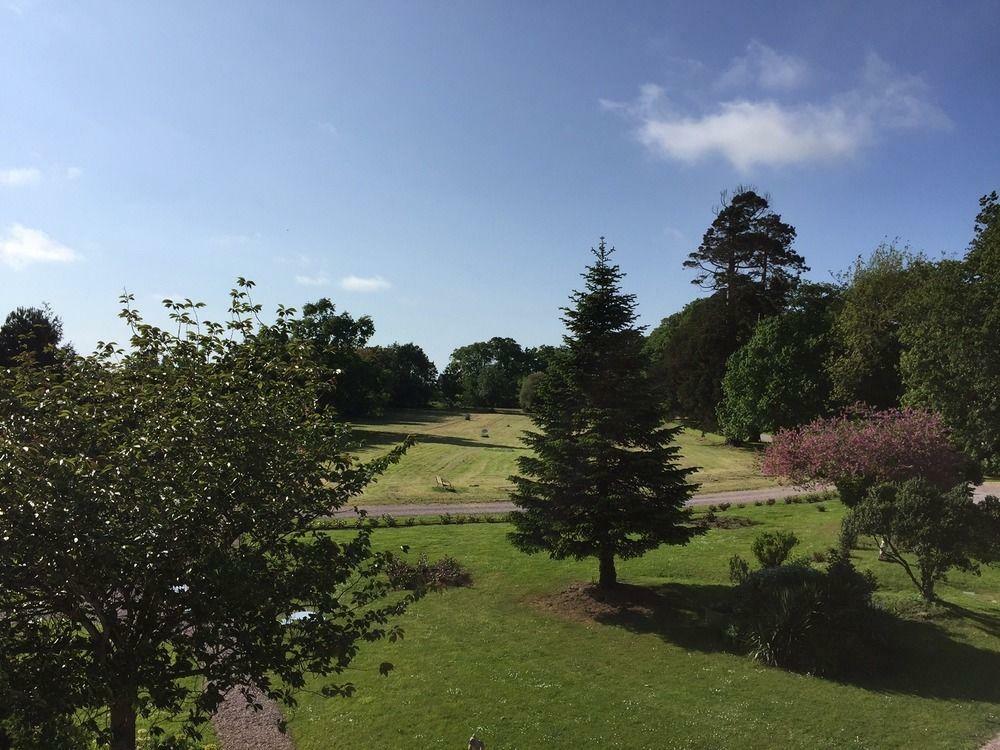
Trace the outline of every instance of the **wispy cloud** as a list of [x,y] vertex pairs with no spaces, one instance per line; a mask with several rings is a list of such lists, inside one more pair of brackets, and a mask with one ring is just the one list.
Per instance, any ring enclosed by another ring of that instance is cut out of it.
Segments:
[[330,283],[329,278],[325,274],[311,275],[296,275],[295,278],[296,283],[306,286],[325,286]]
[[365,277],[361,277],[353,275],[349,275],[342,278],[340,282],[340,286],[343,290],[355,292],[374,292],[384,290],[391,287],[391,283],[381,276]]
[[0,262],[14,269],[20,269],[28,265],[38,263],[64,263],[76,260],[79,256],[74,250],[53,239],[43,231],[29,228],[19,224],[12,224],[4,235],[0,235]]
[[17,168],[0,169],[0,186],[14,187],[36,185],[40,183],[43,175],[39,169],[32,167],[23,167]]
[[874,53],[867,58],[859,83],[852,88],[820,101],[780,102],[773,99],[742,98],[719,102],[698,113],[685,113],[673,107],[662,88],[651,84],[643,85],[635,101],[623,103],[600,101],[604,109],[617,111],[637,123],[635,131],[638,140],[653,153],[665,158],[690,163],[712,156],[722,156],[738,170],[745,172],[757,166],[775,167],[814,162],[828,162],[851,157],[878,139],[882,133],[893,130],[947,128],[951,123],[946,114],[929,99],[928,87],[920,77],[900,74]]
[[794,56],[780,53],[770,47],[753,39],[747,46],[746,54],[733,59],[729,66],[718,79],[716,85],[720,88],[743,88],[755,86],[771,90],[788,90],[796,88],[805,83],[809,74],[808,66],[804,60]]
[[65,171],[65,177],[67,180],[74,181],[82,177],[83,173],[83,169],[79,167],[73,166],[69,166]]

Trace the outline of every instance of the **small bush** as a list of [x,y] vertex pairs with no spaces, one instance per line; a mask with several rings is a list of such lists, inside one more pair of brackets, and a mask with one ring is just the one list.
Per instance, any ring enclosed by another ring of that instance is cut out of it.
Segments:
[[718,507],[713,504],[708,506],[708,513],[714,513],[718,511]]
[[730,558],[729,565],[729,573],[730,581],[737,586],[742,584],[750,577],[750,568],[748,563],[739,555],[734,555]]
[[471,575],[450,555],[431,563],[423,553],[415,564],[411,564],[393,555],[389,556],[386,567],[386,573],[390,584],[394,589],[405,590],[443,589],[448,587],[467,586],[471,584]]
[[378,518],[382,525],[388,528],[394,527],[397,525],[397,521],[395,517],[389,514],[383,514]]
[[411,527],[416,524],[416,518],[413,516],[407,516],[404,521],[405,526]]
[[719,504],[718,509],[723,512],[728,510],[731,506],[731,503],[727,502],[724,502]]
[[838,548],[844,555],[849,555],[850,551],[857,547],[858,537],[858,533],[851,524],[843,523],[838,538]]
[[827,510],[826,506],[822,503],[820,503],[816,505],[816,510],[819,512],[824,512]]
[[768,506],[772,506],[776,504],[776,499],[774,498],[769,498],[765,501]]
[[754,502],[754,504],[756,507],[760,507],[764,504],[763,501],[759,500],[758,500]]
[[742,503],[742,502],[737,504],[737,508],[741,509],[746,508],[746,503]]
[[820,563],[824,563],[828,561],[829,557],[827,552],[817,550],[811,553],[810,557],[813,562]]
[[[884,615],[872,606],[872,595],[876,587],[873,576],[859,573],[844,556],[837,556],[824,572],[801,562],[759,570],[747,574],[734,590],[730,636],[754,658],[766,664],[818,675],[840,675],[878,670],[888,647]],[[732,560],[730,566],[731,576],[734,568]]]
[[455,520],[453,516],[450,513],[446,512],[440,516],[440,523],[447,525],[453,523]]
[[784,500],[785,504],[788,505],[792,504],[794,498],[790,497],[785,497]]
[[754,539],[751,548],[752,553],[763,568],[773,568],[782,565],[787,559],[793,547],[799,542],[794,533],[783,531],[763,532]]

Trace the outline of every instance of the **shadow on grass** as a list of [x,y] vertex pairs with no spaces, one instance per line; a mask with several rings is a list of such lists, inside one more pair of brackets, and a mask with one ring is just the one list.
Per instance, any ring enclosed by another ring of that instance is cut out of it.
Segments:
[[[859,687],[876,692],[905,694],[927,698],[1000,703],[1000,652],[981,648],[956,640],[939,622],[899,618],[885,613],[890,644],[884,666],[863,669],[864,677],[830,679],[830,681]],[[731,590],[728,586],[673,583],[659,586],[645,587],[624,585],[618,593],[604,600],[599,610],[589,613],[592,620],[638,633],[658,635],[665,641],[685,649],[707,652],[743,653],[724,635],[726,620],[722,610]],[[937,619],[943,623],[964,619],[989,634],[1000,638],[1000,617],[948,604],[947,613]]]
[[[444,444],[462,447],[515,449],[521,447],[491,442],[489,438],[471,439],[454,436],[425,434],[413,434],[416,444]],[[401,442],[412,433],[388,431],[364,430],[355,432],[355,437],[366,448],[395,446]]]

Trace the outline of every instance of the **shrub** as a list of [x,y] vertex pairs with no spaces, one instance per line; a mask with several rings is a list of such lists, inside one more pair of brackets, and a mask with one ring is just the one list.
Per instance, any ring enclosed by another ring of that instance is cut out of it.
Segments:
[[[842,675],[876,668],[888,642],[882,615],[872,606],[872,594],[876,587],[873,576],[860,574],[845,557],[837,556],[824,572],[801,562],[758,570],[746,575],[733,591],[732,621],[728,634],[755,659],[769,665],[820,675]],[[743,569],[736,565],[737,576],[742,575]],[[735,567],[731,560],[731,575]]]
[[397,525],[397,521],[395,517],[389,514],[383,514],[378,518],[382,525],[388,528],[394,527]]
[[730,581],[735,585],[741,585],[750,577],[750,568],[748,563],[739,555],[734,555],[730,558],[729,565],[729,573]]
[[714,513],[718,511],[720,509],[715,505],[713,504],[708,506],[708,512],[710,513]]
[[754,502],[754,505],[758,507],[759,507],[763,505],[763,501],[759,500],[758,500]]
[[727,502],[722,502],[724,503],[720,503],[718,507],[720,511],[726,511],[731,507],[731,503]]
[[440,523],[446,525],[453,523],[455,519],[450,513],[446,512],[440,516]]
[[737,508],[742,509],[746,507],[746,503],[742,503],[742,502],[737,504]]
[[794,533],[783,531],[763,532],[754,539],[751,549],[754,556],[763,568],[771,568],[781,566],[787,559],[793,547],[799,542]]
[[768,506],[772,506],[776,504],[776,499],[774,498],[769,498],[765,501]]
[[413,516],[407,516],[404,521],[404,525],[410,527],[414,526],[416,523],[416,518]]
[[821,503],[816,506],[816,510],[819,512],[825,512],[827,509],[825,505]]
[[466,586],[471,585],[471,575],[450,555],[431,563],[423,553],[415,564],[411,564],[393,555],[389,555],[385,570],[390,584],[394,589],[420,591],[427,589],[441,589],[449,587]]
[[[944,580],[948,571],[953,568],[979,575],[979,562],[993,562],[1000,558],[1000,500],[991,497],[978,504],[974,501],[971,487],[964,483],[944,492],[925,480],[913,479],[900,483],[886,483],[873,488],[853,510],[844,525],[856,534],[869,534],[878,541],[882,559],[900,565],[926,601],[935,601],[935,583]],[[916,558],[915,566],[903,553],[912,553]]]

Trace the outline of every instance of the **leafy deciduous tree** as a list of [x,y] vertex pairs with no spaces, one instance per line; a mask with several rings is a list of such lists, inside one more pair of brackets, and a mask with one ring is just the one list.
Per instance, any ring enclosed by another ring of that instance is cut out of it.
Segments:
[[[934,584],[945,579],[947,572],[953,568],[979,574],[978,562],[990,562],[1000,559],[1000,500],[992,496],[979,504],[974,501],[971,487],[965,482],[945,491],[923,479],[916,478],[901,482],[880,484],[872,489],[851,512],[845,523],[857,534],[872,535],[879,543],[883,559],[900,565],[926,601],[933,601],[936,597]],[[907,559],[906,552],[916,557],[916,565]]]
[[1000,202],[995,192],[981,198],[973,240],[966,260],[941,262],[924,283],[910,295],[912,310],[898,334],[905,347],[900,363],[905,390],[904,403],[939,411],[952,429],[954,439],[967,454],[979,460],[989,473],[1000,472],[1000,347]]
[[[186,707],[189,728],[211,715],[229,689],[243,685],[290,704],[308,672],[333,678],[347,667],[362,642],[398,634],[389,621],[410,599],[390,598],[380,569],[384,556],[373,553],[366,530],[346,540],[310,530],[311,523],[356,496],[376,473],[400,457],[403,446],[369,464],[351,461],[349,429],[318,412],[324,375],[307,340],[291,335],[298,326],[290,309],[279,307],[275,324],[256,328],[259,307],[248,298],[251,281],[233,292],[229,323],[196,322],[193,303],[169,304],[181,333],[173,334],[144,322],[125,296],[122,316],[133,331],[128,352],[106,343],[92,356],[71,358],[62,368],[12,368],[0,393],[0,637],[15,633],[21,641],[1,645],[51,660],[34,666],[34,674],[59,695],[66,684],[87,686],[82,695],[66,696],[89,722],[86,727],[117,750],[135,749],[136,717],[158,709],[173,714]],[[350,694],[350,683],[329,683],[326,694]],[[85,710],[107,709],[106,724]],[[312,614],[289,622],[289,615],[301,609]]]
[[793,300],[787,312],[759,321],[750,340],[729,358],[722,383],[723,399],[718,408],[718,420],[723,433],[728,439],[738,442],[753,439],[760,433],[800,425],[826,412],[831,388],[824,366],[830,347],[830,331],[839,294],[835,286],[817,284],[801,284],[793,294]]

